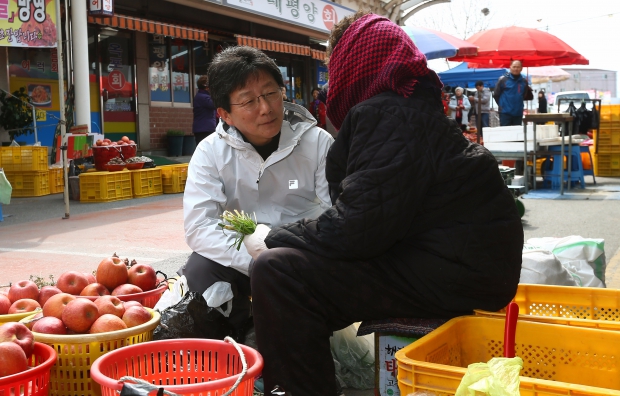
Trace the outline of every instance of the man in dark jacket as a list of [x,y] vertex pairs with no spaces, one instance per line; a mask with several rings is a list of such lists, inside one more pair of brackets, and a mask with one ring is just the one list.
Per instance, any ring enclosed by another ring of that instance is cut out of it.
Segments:
[[362,320],[394,318],[449,318],[472,313],[473,309],[497,310],[503,308],[515,295],[520,273],[523,230],[513,197],[504,184],[495,159],[486,149],[465,139],[456,123],[444,115],[441,99],[441,84],[436,74],[427,68],[426,59],[400,27],[383,17],[359,12],[338,22],[332,31],[328,47],[330,83],[327,99],[327,116],[340,131],[327,157],[326,174],[333,206],[315,219],[304,219],[272,229],[264,240],[255,234],[245,237],[244,244],[255,259],[251,280],[254,318],[258,347],[265,360],[263,373],[266,389],[271,390],[276,384],[292,395],[332,396],[336,394],[335,371],[330,350],[329,338],[332,332]]
[[493,96],[498,105],[500,121],[500,126],[522,125],[524,102],[524,97],[527,87],[527,82],[521,74],[522,68],[522,64],[519,60],[515,60],[511,63],[510,72],[499,78],[494,90]]
[[196,145],[198,145],[202,140],[215,131],[217,123],[216,109],[208,90],[208,76],[202,76],[198,79],[197,84],[198,90],[194,98],[193,105],[193,122],[192,131],[195,137]]

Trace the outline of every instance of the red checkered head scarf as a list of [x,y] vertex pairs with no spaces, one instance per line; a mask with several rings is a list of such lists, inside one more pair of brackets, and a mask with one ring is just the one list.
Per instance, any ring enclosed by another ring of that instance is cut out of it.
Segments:
[[340,128],[349,110],[355,105],[383,92],[392,91],[404,97],[409,97],[420,84],[441,89],[442,84],[435,72],[427,67],[426,57],[415,45],[403,29],[388,19],[374,14],[369,14],[360,18],[348,27],[333,50],[329,62],[329,89],[327,97],[327,116],[336,128]]

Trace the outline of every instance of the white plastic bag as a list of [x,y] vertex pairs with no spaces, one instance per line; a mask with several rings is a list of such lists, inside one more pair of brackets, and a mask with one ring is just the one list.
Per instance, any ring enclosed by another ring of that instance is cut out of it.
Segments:
[[180,302],[182,298],[189,289],[187,285],[187,278],[183,275],[175,281],[172,285],[172,289],[168,289],[164,292],[159,300],[154,307],[154,309],[160,312],[167,308],[172,306]]
[[12,187],[5,174],[1,169],[0,171],[0,204],[6,204],[6,205],[10,204],[10,200],[12,192]]
[[[232,291],[231,284],[227,282],[219,281],[210,286],[202,295],[206,302],[208,306],[214,308],[224,315],[225,317],[229,317],[230,313],[232,310],[232,300],[234,296]],[[221,307],[222,305],[230,301],[225,312]]]
[[[605,287],[605,281],[606,261],[604,249],[604,239],[596,238],[584,238],[580,236],[570,236],[562,238],[554,238],[550,237],[538,238],[530,238],[523,249],[542,249],[552,252],[565,267],[570,271],[573,267],[579,271],[576,274],[580,279],[581,286],[597,287]],[[592,270],[592,276],[588,269],[588,265]],[[592,279],[593,275],[596,279]]]
[[357,330],[354,323],[346,328],[335,332],[330,339],[331,350],[336,364],[336,377],[344,382],[348,388],[363,389],[374,389],[375,372],[374,335],[370,334],[363,336],[357,336]]
[[553,253],[542,250],[533,250],[522,252],[522,265],[520,279],[520,283],[553,285],[568,286],[577,286],[578,284],[569,272],[557,259]]

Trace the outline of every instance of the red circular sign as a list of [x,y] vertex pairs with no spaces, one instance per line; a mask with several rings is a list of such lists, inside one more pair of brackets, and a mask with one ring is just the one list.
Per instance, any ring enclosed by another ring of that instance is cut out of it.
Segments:
[[325,27],[329,30],[331,30],[338,21],[337,20],[337,15],[336,11],[330,4],[324,6],[322,12],[322,16]]
[[115,70],[111,72],[110,72],[108,76],[108,83],[111,88],[117,90],[121,90],[124,86],[126,82],[125,77],[122,72],[118,71],[119,70]]

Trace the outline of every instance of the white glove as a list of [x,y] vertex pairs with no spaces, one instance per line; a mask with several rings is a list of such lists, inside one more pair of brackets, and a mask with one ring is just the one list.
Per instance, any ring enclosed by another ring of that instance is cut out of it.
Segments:
[[271,229],[267,226],[263,224],[259,224],[253,234],[247,235],[244,237],[243,242],[248,252],[255,261],[261,252],[268,249],[264,241],[266,237]]

